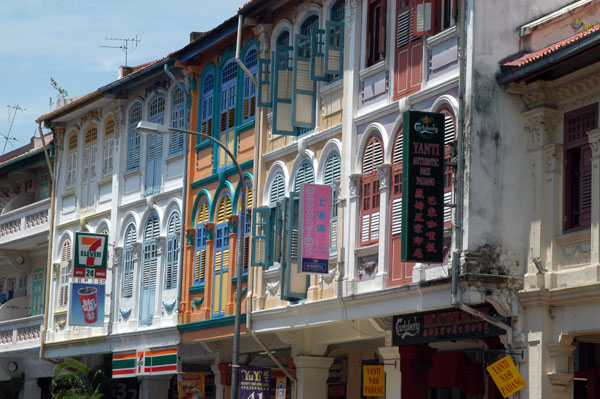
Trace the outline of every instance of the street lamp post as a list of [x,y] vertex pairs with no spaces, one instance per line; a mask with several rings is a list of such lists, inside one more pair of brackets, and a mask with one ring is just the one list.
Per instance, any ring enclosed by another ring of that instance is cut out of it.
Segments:
[[170,128],[163,124],[140,121],[136,128],[137,133],[152,134],[168,134],[171,132],[176,132],[198,136],[202,138],[207,139],[216,144],[224,150],[231,159],[237,169],[239,175],[240,193],[238,197],[240,202],[240,213],[238,219],[238,244],[236,260],[236,274],[237,280],[236,284],[235,305],[235,316],[233,346],[232,373],[231,392],[231,399],[237,399],[238,393],[237,387],[239,379],[239,364],[240,342],[242,287],[242,274],[244,254],[244,240],[246,205],[245,200],[244,178],[242,169],[236,158],[226,146],[218,140],[211,136],[198,132],[184,129]]

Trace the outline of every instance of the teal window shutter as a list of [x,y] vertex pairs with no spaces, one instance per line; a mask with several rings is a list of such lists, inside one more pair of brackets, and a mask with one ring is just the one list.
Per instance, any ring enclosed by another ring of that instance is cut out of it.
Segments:
[[259,266],[266,267],[270,265],[268,261],[269,259],[270,249],[273,239],[273,225],[271,222],[271,208],[267,207],[260,207],[254,210],[253,209],[252,230],[252,245],[251,266]]
[[[244,123],[254,119],[256,110],[256,87],[250,78],[245,74],[243,74],[243,94],[241,118],[241,122]],[[258,56],[257,47],[254,45],[247,51],[244,64],[256,79],[257,74],[257,64]]]
[[283,218],[284,214],[282,201],[278,201],[275,206],[276,207],[271,208],[271,215],[273,223],[272,223],[274,231],[273,243],[271,244],[270,263],[272,266],[275,262],[281,264],[282,264],[282,255],[284,252],[283,245],[284,241],[283,239],[284,235],[283,228]]
[[277,45],[275,53],[275,65],[273,77],[273,115],[272,134],[292,135],[295,133],[291,123],[292,113],[292,56],[293,46]]
[[272,107],[271,86],[271,81],[272,63],[273,59],[262,59],[262,58],[258,60],[258,81],[259,85],[258,90],[258,106],[263,107]]
[[319,80],[324,81],[328,80],[328,77],[324,70],[324,40],[325,30],[319,29],[313,29],[311,36],[311,68],[310,75],[312,80]]
[[327,74],[336,75],[340,76],[343,72],[343,58],[344,36],[344,22],[330,21],[326,21],[325,48],[325,55],[324,72]]
[[299,235],[299,194],[296,192],[292,192],[286,202],[286,214],[284,219],[286,227],[286,246],[285,261],[282,266],[281,281],[281,299],[289,301],[294,301],[306,299],[309,282],[309,275],[302,274],[298,273],[301,249],[301,241]]
[[315,100],[316,82],[311,79],[310,68],[311,61],[310,36],[297,34],[295,37],[293,78],[292,91],[292,108],[291,117],[293,126],[303,128],[313,128],[315,124]]

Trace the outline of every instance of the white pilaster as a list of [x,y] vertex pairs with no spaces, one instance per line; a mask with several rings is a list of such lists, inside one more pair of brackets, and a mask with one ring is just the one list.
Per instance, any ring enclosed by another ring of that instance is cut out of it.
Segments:
[[397,346],[393,346],[389,347],[382,347],[378,348],[379,354],[383,360],[384,365],[386,389],[386,399],[400,399],[401,393],[401,382],[400,359],[399,351]]
[[305,356],[295,356],[294,363],[296,367],[297,389],[297,394],[296,399],[306,399],[327,398],[327,380],[330,367],[335,359],[327,357]]

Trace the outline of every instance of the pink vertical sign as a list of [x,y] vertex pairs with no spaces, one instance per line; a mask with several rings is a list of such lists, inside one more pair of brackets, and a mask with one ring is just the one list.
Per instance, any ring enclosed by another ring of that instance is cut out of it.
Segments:
[[300,215],[301,261],[299,264],[299,273],[313,273],[324,274],[328,273],[328,268],[330,244],[331,208],[332,195],[331,186],[327,185],[309,184],[304,184],[301,191],[300,198]]

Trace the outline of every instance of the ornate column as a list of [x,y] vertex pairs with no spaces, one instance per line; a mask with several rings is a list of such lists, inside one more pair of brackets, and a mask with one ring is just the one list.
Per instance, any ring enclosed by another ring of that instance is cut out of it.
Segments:
[[293,358],[296,369],[296,377],[298,385],[296,399],[304,399],[327,398],[327,381],[330,367],[335,358],[312,356],[296,356]]
[[389,195],[391,179],[391,164],[382,164],[377,167],[377,173],[379,181],[380,196],[379,225],[379,249],[377,269],[376,279],[381,280],[377,283],[383,288],[387,287],[388,277],[390,244],[390,235],[389,228],[390,224],[389,199]]

